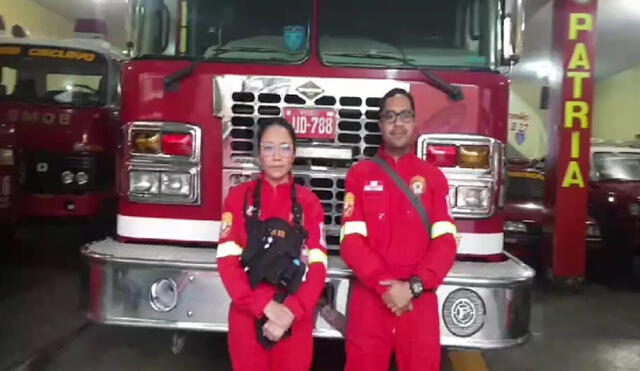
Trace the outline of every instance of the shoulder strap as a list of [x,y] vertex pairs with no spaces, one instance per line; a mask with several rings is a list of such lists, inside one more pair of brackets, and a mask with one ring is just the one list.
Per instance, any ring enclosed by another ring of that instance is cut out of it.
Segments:
[[297,196],[296,185],[295,180],[292,185],[291,193],[292,207],[292,212],[294,224],[297,226],[302,227],[302,222],[303,212],[301,204],[298,201]]
[[[261,184],[260,179],[257,179],[253,194],[253,204],[251,207],[251,217],[255,216],[256,218],[259,217],[260,210],[261,206]],[[249,198],[251,191],[251,187],[247,187],[245,194],[243,206],[243,211],[244,215],[248,220],[249,214]]]
[[431,228],[428,214],[420,199],[407,185],[398,174],[384,159],[377,155],[370,160],[382,168],[389,177],[393,180],[396,185],[408,199],[420,217],[427,233],[430,239],[431,233]]

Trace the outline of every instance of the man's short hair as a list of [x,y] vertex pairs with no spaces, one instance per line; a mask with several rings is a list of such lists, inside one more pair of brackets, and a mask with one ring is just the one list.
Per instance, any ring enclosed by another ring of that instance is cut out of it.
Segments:
[[400,95],[406,97],[410,102],[411,108],[415,113],[415,105],[413,96],[408,92],[405,90],[401,88],[394,88],[390,90],[381,98],[380,105],[380,111],[383,111],[385,107],[386,101],[390,98],[397,95]]

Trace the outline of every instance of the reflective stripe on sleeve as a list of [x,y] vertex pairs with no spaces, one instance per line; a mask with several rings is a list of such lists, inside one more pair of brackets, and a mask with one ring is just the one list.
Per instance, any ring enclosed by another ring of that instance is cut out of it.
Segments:
[[217,258],[222,258],[230,256],[238,256],[242,255],[243,248],[233,241],[228,241],[218,245],[217,250]]
[[320,249],[316,248],[308,250],[308,263],[309,265],[315,263],[323,263],[326,268],[328,263],[328,258],[326,253]]
[[434,239],[441,236],[445,234],[451,234],[455,236],[457,232],[457,228],[452,222],[446,221],[440,221],[433,224],[431,228],[431,238]]
[[345,222],[341,229],[340,242],[348,235],[353,234],[359,234],[367,238],[367,227],[365,221],[348,221],[350,222]]

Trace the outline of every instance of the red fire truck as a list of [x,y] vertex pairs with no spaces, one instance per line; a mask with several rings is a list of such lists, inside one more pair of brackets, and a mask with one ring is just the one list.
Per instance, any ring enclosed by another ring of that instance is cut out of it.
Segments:
[[[503,251],[503,150],[507,135],[509,81],[500,71],[517,61],[523,18],[521,1],[443,0],[439,1],[333,0],[138,0],[131,3],[134,58],[123,65],[123,150],[117,166],[120,191],[117,238],[95,242],[82,248],[86,261],[87,315],[98,323],[183,330],[226,331],[229,299],[217,272],[215,247],[218,240],[222,202],[229,188],[256,175],[259,170],[255,157],[257,124],[281,115],[291,121],[299,135],[295,180],[313,189],[325,208],[326,241],[333,247],[329,262],[325,304],[344,315],[352,275],[336,253],[346,173],[355,162],[374,156],[382,140],[377,125],[379,99],[394,86],[411,91],[416,100],[416,118],[420,132],[415,145],[418,155],[440,166],[450,182],[450,206],[459,228],[459,258],[438,292],[441,308],[442,343],[448,347],[499,348],[522,343],[529,338],[530,288],[535,271]],[[329,338],[342,336],[327,316],[319,315],[314,335]]]
[[116,141],[121,125],[118,117],[120,104],[119,91],[120,63],[126,56],[102,40],[85,39],[51,40],[0,38],[0,117],[4,125],[12,129],[0,131],[0,147],[5,143],[13,143],[0,149],[3,159],[11,159],[12,171],[4,176],[12,177],[11,202],[15,219],[42,217],[89,217],[97,215],[107,200],[115,201],[114,165]]

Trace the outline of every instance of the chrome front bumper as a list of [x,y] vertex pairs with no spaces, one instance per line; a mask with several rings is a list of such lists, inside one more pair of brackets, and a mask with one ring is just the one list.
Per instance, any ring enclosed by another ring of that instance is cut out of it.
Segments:
[[[218,273],[214,249],[120,243],[109,239],[87,245],[81,250],[86,264],[83,273],[83,306],[89,318],[96,322],[107,324],[187,330],[226,331],[229,299]],[[513,257],[502,263],[483,263],[457,262],[437,292],[441,309],[441,341],[443,346],[486,349],[509,347],[525,342],[529,336],[530,295],[534,271]],[[346,314],[351,272],[339,257],[329,257],[328,281],[333,285],[333,305],[338,312]],[[175,285],[175,306],[166,312],[159,311],[151,303],[151,286],[162,279]],[[314,333],[317,337],[338,338],[343,335],[318,316]]]

